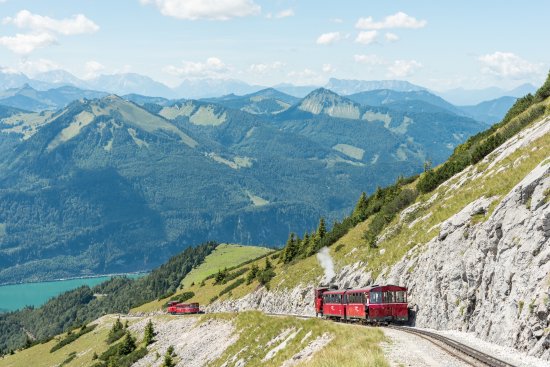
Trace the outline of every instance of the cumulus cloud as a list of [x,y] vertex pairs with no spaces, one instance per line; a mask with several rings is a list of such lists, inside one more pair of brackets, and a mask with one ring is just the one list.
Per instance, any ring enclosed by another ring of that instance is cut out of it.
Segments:
[[422,67],[421,63],[415,60],[397,60],[387,67],[389,77],[406,77],[411,75],[417,70]]
[[330,33],[326,33],[322,34],[317,38],[316,43],[320,45],[329,45],[335,43],[339,41],[343,38],[342,34],[339,32],[328,32]]
[[237,17],[242,17],[260,14],[261,7],[252,0],[140,0],[144,4],[154,4],[163,15],[188,20],[208,19],[209,20],[226,20]]
[[383,59],[382,58],[378,56],[373,54],[369,55],[364,55],[355,54],[354,57],[355,62],[359,63],[373,66],[378,65],[382,65],[385,63]]
[[198,77],[214,77],[227,72],[229,70],[228,66],[223,63],[219,58],[215,57],[210,57],[204,62],[200,62],[184,61],[181,66],[167,66],[164,70],[168,73],[180,77],[189,77],[193,78]]
[[374,30],[400,28],[404,28],[415,29],[422,28],[426,26],[427,22],[426,20],[418,20],[415,18],[410,16],[403,12],[397,12],[396,14],[390,15],[384,18],[384,20],[379,22],[375,22],[371,16],[364,18],[359,18],[356,23],[355,27],[359,29],[369,29]]
[[326,73],[331,73],[335,70],[333,66],[330,64],[323,64],[322,69],[323,72]]
[[34,51],[35,49],[40,48],[56,43],[56,38],[48,33],[39,33],[35,34],[17,34],[14,36],[0,36],[0,45],[4,46],[14,53],[21,55],[27,55]]
[[385,34],[385,39],[389,42],[395,42],[399,40],[399,38],[396,34],[388,32],[388,33]]
[[293,9],[288,9],[281,11],[276,14],[275,13],[275,18],[282,18],[291,17],[295,15],[295,13]]
[[378,31],[374,30],[370,31],[360,31],[355,40],[355,42],[360,43],[366,45],[373,43],[376,39],[378,35]]
[[4,24],[12,24],[19,28],[25,29],[30,29],[34,31],[43,31],[57,33],[65,35],[72,35],[95,32],[99,30],[99,26],[82,14],[75,15],[71,18],[57,20],[49,17],[31,13],[29,10],[22,10],[15,15],[15,17],[6,17],[3,21]]
[[98,76],[107,69],[106,68],[103,64],[102,64],[94,60],[89,60],[91,61],[86,62],[84,66],[85,73],[84,78],[85,79],[92,79]]
[[252,72],[260,74],[264,74],[264,73],[280,69],[286,64],[280,61],[274,61],[276,62],[268,63],[262,63],[254,64],[250,65],[249,70]]
[[491,54],[482,55],[479,60],[484,66],[482,70],[485,73],[494,75],[500,77],[519,79],[536,75],[541,73],[543,65],[541,64],[532,63],[510,52],[498,52],[498,51]]

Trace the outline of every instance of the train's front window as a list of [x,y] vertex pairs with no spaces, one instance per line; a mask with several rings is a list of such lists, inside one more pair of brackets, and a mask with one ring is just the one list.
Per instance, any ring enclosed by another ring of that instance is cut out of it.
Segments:
[[370,303],[377,304],[383,303],[382,302],[382,293],[380,292],[370,292]]
[[399,303],[405,303],[407,302],[406,297],[406,292],[404,291],[397,291],[396,294],[396,302]]

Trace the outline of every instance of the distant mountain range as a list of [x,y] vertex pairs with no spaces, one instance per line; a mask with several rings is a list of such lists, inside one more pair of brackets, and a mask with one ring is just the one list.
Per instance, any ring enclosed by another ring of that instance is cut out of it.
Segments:
[[[55,70],[38,74],[32,79],[20,73],[10,73],[0,70],[0,90],[19,88],[26,84],[37,90],[45,90],[57,88],[63,86],[72,86],[86,90],[93,90],[120,95],[134,94],[172,99],[187,98],[195,99],[204,98],[215,98],[231,94],[242,96],[254,93],[266,88],[265,86],[253,85],[234,79],[217,79],[209,78],[184,80],[178,87],[171,88],[146,76],[133,73],[125,73],[105,75],[101,75],[89,80],[82,80],[63,70]],[[331,90],[341,95],[349,95],[376,90],[391,90],[397,92],[417,92],[428,91],[428,89],[403,80],[380,80],[376,81],[352,80],[331,78],[323,87]],[[517,97],[534,92],[536,88],[530,84],[525,84],[511,90],[504,90],[496,87],[478,90],[466,90],[461,88],[440,92],[431,92],[456,105],[472,105],[506,96]],[[292,84],[284,83],[272,87],[277,90],[295,97],[301,98],[321,86],[297,86]]]
[[[175,100],[132,94],[123,98],[113,95],[95,97],[82,95],[90,92],[70,86],[41,92],[26,86],[0,102],[17,101],[20,95],[29,98],[26,112],[14,107],[0,107],[0,270],[0,282],[45,279],[92,274],[149,269],[185,247],[207,240],[253,244],[281,245],[291,230],[301,233],[315,227],[317,218],[324,216],[330,224],[350,211],[362,191],[372,192],[375,188],[393,182],[398,176],[418,173],[428,159],[436,164],[445,160],[457,145],[484,128],[484,124],[458,113],[433,96],[434,106],[424,91],[406,92],[373,91],[359,96],[380,105],[365,105],[326,89],[316,89],[301,100],[271,88],[247,95],[198,100]],[[29,106],[63,105],[67,99],[52,97],[70,95],[77,99],[62,108],[31,112]],[[413,99],[418,92],[425,100]]]

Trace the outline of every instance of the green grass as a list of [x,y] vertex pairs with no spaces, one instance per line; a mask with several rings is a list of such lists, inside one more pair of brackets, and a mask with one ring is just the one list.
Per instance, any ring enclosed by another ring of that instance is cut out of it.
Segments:
[[[386,339],[381,329],[352,325],[344,325],[320,319],[300,319],[292,317],[285,317],[267,316],[259,312],[245,312],[237,314],[213,315],[205,315],[203,320],[221,318],[233,320],[240,338],[225,351],[221,357],[211,363],[211,367],[219,367],[238,354],[235,362],[241,358],[247,361],[246,365],[251,367],[258,366],[280,366],[284,362],[306,347],[309,343],[325,333],[329,333],[332,339],[328,345],[314,355],[312,360],[299,365],[319,367],[347,366],[373,366],[382,367],[389,366],[378,344]],[[290,330],[289,334],[296,332],[296,336],[288,341],[285,348],[276,353],[271,359],[262,362],[271,349],[275,348],[282,340],[269,346],[267,344],[286,330]],[[311,335],[303,340],[307,333]]]
[[236,245],[232,244],[221,244],[210,254],[200,266],[194,269],[183,279],[182,284],[185,287],[189,287],[193,282],[198,284],[208,276],[217,273],[217,271],[232,267],[267,254],[273,250],[261,247]]
[[84,366],[88,366],[92,365],[92,357],[95,351],[99,355],[109,347],[105,342],[110,328],[115,319],[114,315],[113,317],[107,317],[92,331],[81,336],[76,340],[60,349],[50,353],[51,348],[60,340],[68,336],[63,334],[46,343],[37,345],[25,350],[17,352],[13,355],[6,356],[0,360],[0,367],[57,366],[61,365],[69,367]]
[[[225,268],[230,268],[251,261],[242,267],[250,267],[252,264],[263,265],[264,259],[257,259],[273,251],[273,250],[261,247],[234,245],[235,244],[221,244],[207,257],[203,263],[189,273],[182,281],[182,288],[173,296],[145,304],[132,310],[132,312],[147,312],[160,310],[165,303],[171,298],[185,292],[194,292],[195,296],[185,302],[198,302],[202,305],[210,303],[210,299],[219,294],[227,285],[214,285],[214,279],[209,279],[205,281],[205,285],[201,287],[200,284],[205,278]],[[231,292],[233,297],[246,294],[254,289],[252,285],[242,285]],[[243,288],[247,290],[243,294]],[[226,293],[225,298],[229,297]]]

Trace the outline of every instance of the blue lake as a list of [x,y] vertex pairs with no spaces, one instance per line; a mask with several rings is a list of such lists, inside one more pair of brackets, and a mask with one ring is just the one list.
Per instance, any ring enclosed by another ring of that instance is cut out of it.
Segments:
[[[85,285],[92,287],[110,279],[113,276],[102,276],[100,277],[72,279],[55,281],[28,283],[0,286],[0,312],[13,311],[31,305],[36,307],[40,306],[50,299],[62,293],[79,287]],[[127,277],[134,278],[142,276],[145,274],[128,274]]]

